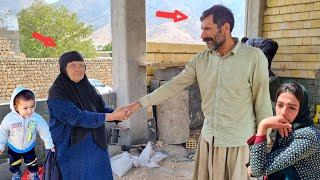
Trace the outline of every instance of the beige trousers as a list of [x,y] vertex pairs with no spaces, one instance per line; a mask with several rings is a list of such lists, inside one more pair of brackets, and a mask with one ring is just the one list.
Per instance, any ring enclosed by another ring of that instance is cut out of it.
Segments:
[[195,165],[193,173],[193,180],[247,180],[252,179],[247,176],[247,167],[244,165],[248,162],[249,156],[249,146],[237,147],[214,147],[209,144],[204,138],[200,137],[197,149]]

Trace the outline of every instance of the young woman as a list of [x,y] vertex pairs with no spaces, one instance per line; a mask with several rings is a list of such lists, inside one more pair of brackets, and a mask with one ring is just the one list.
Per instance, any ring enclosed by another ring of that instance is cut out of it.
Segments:
[[[269,117],[261,121],[258,127],[257,134],[252,137],[247,141],[250,146],[250,167],[251,175],[255,177],[265,176],[269,180],[294,180],[299,179],[316,180],[320,180],[320,132],[314,125],[309,116],[308,97],[305,87],[295,82],[289,82],[281,85],[278,89],[276,95],[276,116]],[[275,141],[273,146],[271,152],[267,152],[266,132],[268,128],[278,129]]]

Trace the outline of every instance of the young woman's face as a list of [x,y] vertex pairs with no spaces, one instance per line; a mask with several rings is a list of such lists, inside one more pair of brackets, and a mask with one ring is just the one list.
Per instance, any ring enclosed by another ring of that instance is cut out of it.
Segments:
[[298,100],[295,95],[289,92],[284,92],[286,93],[282,93],[278,96],[276,106],[276,113],[277,115],[281,115],[283,116],[292,123],[295,119],[298,114],[300,108],[300,104]]
[[73,62],[69,62],[66,67],[66,72],[68,76],[73,82],[77,83],[83,79],[85,72],[85,65],[83,61],[71,61]]

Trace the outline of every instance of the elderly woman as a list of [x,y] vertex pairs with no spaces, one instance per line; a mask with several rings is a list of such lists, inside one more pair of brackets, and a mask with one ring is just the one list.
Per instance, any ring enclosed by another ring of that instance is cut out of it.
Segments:
[[50,117],[50,129],[54,143],[56,147],[56,164],[51,164],[51,168],[47,172],[51,173],[58,168],[61,174],[57,175],[58,171],[53,172],[53,174],[45,176],[54,179],[67,179],[88,180],[92,179],[99,180],[106,180],[113,179],[107,148],[107,142],[105,134],[105,122],[122,119],[126,119],[126,112],[121,109],[113,111],[106,107],[102,98],[95,89],[89,82],[85,74],[86,69],[83,58],[77,51],[71,51],[63,54],[59,59],[60,73],[49,90],[48,105]]
[[[278,89],[276,95],[276,116],[267,118],[261,121],[258,127],[257,134],[249,139],[248,143],[250,146],[250,161],[251,175],[258,177],[266,175],[265,177],[269,180],[294,180],[298,179],[315,180],[320,180],[320,132],[314,125],[309,116],[308,97],[306,90],[302,85],[294,82],[289,82],[281,85]],[[275,142],[270,153],[267,153],[266,133],[268,128],[278,129],[276,136]]]

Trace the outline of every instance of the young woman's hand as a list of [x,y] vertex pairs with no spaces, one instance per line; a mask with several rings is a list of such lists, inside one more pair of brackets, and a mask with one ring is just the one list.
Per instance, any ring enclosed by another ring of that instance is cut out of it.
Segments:
[[254,177],[252,175],[251,166],[248,166],[247,169],[247,175],[250,177]]
[[271,128],[273,129],[277,129],[279,130],[279,134],[283,137],[284,136],[288,136],[288,133],[292,131],[292,126],[290,122],[282,116],[280,115],[276,115],[278,116],[273,116],[262,120],[259,125],[258,127],[257,136],[266,135],[267,131],[267,129]]
[[55,152],[55,148],[54,147],[50,149],[51,152]]

